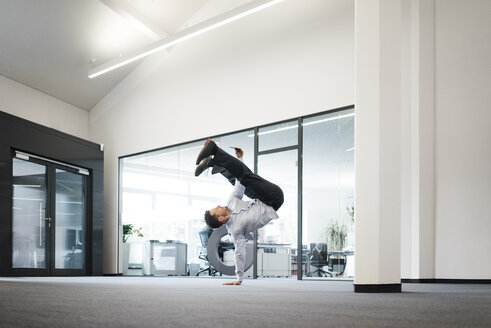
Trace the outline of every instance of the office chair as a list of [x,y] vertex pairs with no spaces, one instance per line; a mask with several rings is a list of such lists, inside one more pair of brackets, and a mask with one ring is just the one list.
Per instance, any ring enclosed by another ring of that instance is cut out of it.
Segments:
[[202,246],[199,256],[199,259],[204,260],[208,266],[204,269],[200,270],[196,275],[197,276],[204,272],[208,272],[209,277],[210,276],[215,276],[217,272],[209,263],[207,255],[207,248],[208,240],[211,235],[213,231],[214,230],[208,227],[205,227],[204,229],[199,232],[199,235]]
[[345,253],[341,251],[337,252],[328,252],[328,266],[331,273],[331,275],[340,276],[342,276],[345,270],[346,266],[346,261],[347,261]]
[[329,256],[327,250],[327,243],[310,243],[311,252],[310,261],[310,265],[316,268],[314,271],[309,272],[307,276],[310,277],[317,273],[317,276],[320,277],[324,276],[325,277],[330,276],[331,278],[334,274],[330,271],[323,270],[323,267],[328,266],[329,268]]

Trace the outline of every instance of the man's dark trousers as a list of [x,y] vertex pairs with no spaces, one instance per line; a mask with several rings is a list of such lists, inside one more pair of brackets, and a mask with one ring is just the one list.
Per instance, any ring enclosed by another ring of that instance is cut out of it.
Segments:
[[210,163],[213,167],[212,174],[220,173],[232,182],[235,177],[245,188],[245,194],[252,199],[259,199],[264,203],[274,208],[276,212],[280,208],[284,201],[284,197],[283,192],[280,187],[264,179],[250,170],[243,162],[232,156],[217,146],[217,150],[211,163]]

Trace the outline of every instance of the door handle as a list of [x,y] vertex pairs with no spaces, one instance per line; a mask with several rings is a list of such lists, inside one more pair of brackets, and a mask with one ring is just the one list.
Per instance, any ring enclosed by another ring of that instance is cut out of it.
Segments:
[[45,218],[45,222],[46,220],[48,224],[48,227],[51,227],[52,218]]
[[43,210],[43,204],[41,201],[39,204],[39,247],[42,247],[43,243],[43,233],[42,216],[44,215]]

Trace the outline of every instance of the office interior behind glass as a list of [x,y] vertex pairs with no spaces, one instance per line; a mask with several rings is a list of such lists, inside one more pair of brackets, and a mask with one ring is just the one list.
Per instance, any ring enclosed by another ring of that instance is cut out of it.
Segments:
[[[258,277],[295,277],[299,279],[352,279],[354,275],[354,130],[354,107],[350,107],[213,137],[218,146],[234,155],[234,146],[244,149],[244,163],[252,170],[281,187],[286,200],[278,212],[279,218],[256,232],[256,247],[251,240],[247,247],[251,261],[256,251],[256,273]],[[205,211],[219,204],[224,205],[232,190],[232,185],[219,174],[213,175],[210,169],[198,178],[194,177],[195,159],[204,143],[204,139],[120,158],[120,205],[121,231],[131,229],[131,234],[126,233],[122,245],[122,273],[130,275],[154,275],[229,276],[231,271],[225,267],[234,266],[234,246],[228,235],[219,236],[205,225],[203,217]],[[211,254],[221,262],[217,266],[209,262]],[[246,271],[246,276],[254,277],[254,265]],[[209,246],[208,240],[213,240],[213,245]]]

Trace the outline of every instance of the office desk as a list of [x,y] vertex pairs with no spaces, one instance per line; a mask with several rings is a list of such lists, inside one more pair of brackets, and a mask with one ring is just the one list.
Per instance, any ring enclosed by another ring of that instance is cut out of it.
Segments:
[[[280,244],[258,243],[257,260],[257,276],[271,276],[278,277],[283,276],[287,277],[291,276],[291,244]],[[235,254],[233,249],[230,249],[223,252],[223,264],[230,267],[234,267]],[[253,265],[245,271],[244,275],[252,277],[253,275]],[[252,250],[252,242],[248,242],[248,249]],[[233,270],[227,274],[230,275],[234,275]],[[249,251],[245,254],[249,255]]]
[[332,271],[334,274],[339,273],[340,276],[347,277],[354,277],[354,251],[330,251],[328,252],[331,262],[332,260]]
[[[308,249],[304,248],[303,248],[300,257],[301,255],[302,261],[302,266],[301,270],[302,276],[306,276],[310,271],[310,261],[309,259],[310,255]],[[293,250],[292,248],[292,263],[291,274],[295,277],[298,273],[299,268],[298,267],[298,249],[294,248]]]

